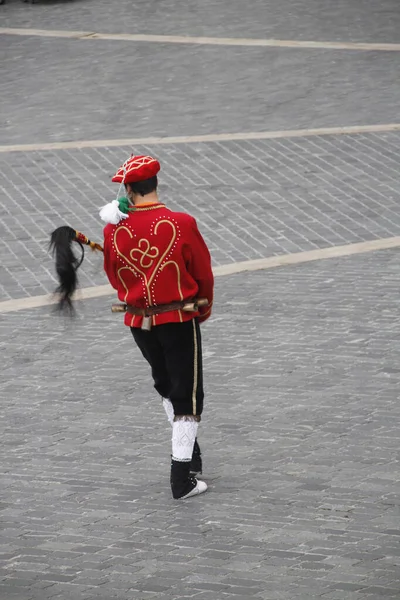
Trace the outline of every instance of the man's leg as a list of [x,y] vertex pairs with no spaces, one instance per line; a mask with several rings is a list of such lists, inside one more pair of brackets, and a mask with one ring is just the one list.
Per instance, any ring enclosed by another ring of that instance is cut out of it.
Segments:
[[181,323],[170,323],[156,327],[158,340],[163,350],[166,369],[170,383],[169,398],[173,406],[175,416],[190,415],[200,417],[202,413],[204,396],[203,385],[202,350],[200,327],[196,319]]
[[172,427],[173,424],[174,418],[174,409],[172,404],[169,398],[163,398],[163,406],[168,420]]
[[201,450],[196,437],[195,441],[192,456],[190,467],[190,474],[196,476],[201,475],[202,473],[202,463]]
[[197,481],[190,473],[196,440],[198,426],[203,408],[203,401],[202,354],[200,328],[196,320],[183,323],[171,323],[158,327],[158,338],[163,348],[169,378],[171,385],[169,398],[174,410],[172,445],[171,486],[174,498],[182,498],[201,493],[207,489],[206,483]]
[[207,489],[205,482],[197,480],[190,472],[193,450],[197,432],[199,417],[188,415],[186,416],[176,416],[173,423],[172,446],[171,477],[170,481],[172,493],[175,499],[186,498],[205,492]]
[[[154,326],[150,331],[146,331],[139,328],[130,328],[136,343],[144,357],[150,365],[155,389],[163,398],[167,399],[170,393],[171,383],[169,379],[167,367],[165,360],[163,348],[158,339],[156,328]],[[167,413],[168,419],[170,417]]]
[[[190,466],[190,475],[199,476],[202,472],[202,465],[201,450],[196,437],[195,441]],[[163,404],[168,420],[173,428],[174,416],[175,418],[173,406],[171,402],[168,398],[163,398]]]
[[149,331],[144,331],[139,328],[131,328],[132,333],[135,340],[144,357],[150,365],[152,370],[152,375],[154,382],[154,386],[162,398],[163,406],[168,420],[172,426],[174,415],[174,410],[169,398],[170,383],[166,366],[163,349],[158,340],[157,335],[153,329]]

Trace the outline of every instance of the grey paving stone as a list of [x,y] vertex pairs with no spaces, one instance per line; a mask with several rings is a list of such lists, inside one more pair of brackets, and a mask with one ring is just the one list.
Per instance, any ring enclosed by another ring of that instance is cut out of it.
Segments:
[[[59,320],[48,308],[0,315],[2,366],[0,377],[0,507],[1,511],[0,600],[146,600],[223,599],[293,600],[395,597],[398,592],[398,387],[399,383],[398,250],[394,250],[269,271],[243,274],[218,280],[214,318],[203,327],[207,400],[201,435],[209,493],[186,504],[172,501],[169,490],[170,433],[159,401],[151,390],[150,374],[119,318],[109,313],[110,297],[80,303],[75,322]],[[65,222],[101,240],[97,209],[116,193],[108,177],[131,151],[157,154],[163,164],[160,193],[169,206],[194,213],[210,246],[214,265],[399,235],[398,132],[290,139],[1,154],[0,299],[21,298],[53,291],[53,267],[46,251],[48,233]],[[87,42],[4,36],[0,42],[5,51],[1,67],[2,143],[259,130],[384,122],[398,119],[397,54]],[[2,25],[24,27],[313,39],[399,41],[398,10],[393,0],[328,3],[314,0],[245,3],[191,4],[136,2],[134,19],[131,3],[89,0],[31,5],[9,0],[1,8]],[[99,256],[89,254],[81,271],[82,287],[105,283]]]
[[363,590],[366,595],[371,597],[372,596],[376,598],[385,597],[397,597],[399,592],[398,587],[396,588],[374,587],[370,587]]
[[[218,589],[228,598],[245,597],[246,586],[253,598],[339,598],[342,591],[364,600],[377,594],[391,596],[397,585],[397,555],[393,553],[397,504],[392,501],[397,487],[397,371],[398,347],[396,305],[397,249],[269,271],[242,274],[218,280],[214,321],[203,326],[208,400],[201,434],[210,493],[191,502],[177,504],[169,496],[168,476],[169,436],[162,409],[151,389],[150,376],[123,325],[108,313],[109,298],[98,298],[86,303],[77,321],[66,329],[46,308],[2,316],[0,326],[8,348],[1,375],[3,383],[14,382],[11,396],[1,386],[3,439],[2,502],[19,508],[6,512],[6,535],[14,544],[2,553],[8,574],[2,584],[26,594],[32,583],[54,583],[55,588],[43,588],[46,596],[35,591],[34,599],[58,597],[75,599],[74,585],[89,586],[87,598],[129,597],[129,590],[145,590],[156,598],[199,597]],[[135,365],[133,379],[120,357]],[[21,349],[31,361],[19,361]],[[80,402],[69,402],[71,392]],[[322,482],[309,491],[310,482]]]
[[[347,52],[330,50],[208,46],[187,46],[180,44],[153,44],[101,41],[92,42],[54,38],[4,36],[1,72],[2,86],[2,143],[10,144],[136,137],[190,135],[389,123],[396,123],[398,115],[397,52]],[[36,170],[53,196],[59,195],[54,183],[45,180],[45,171],[57,172],[59,165],[56,153],[37,158],[34,165],[27,165],[20,155],[16,155],[12,173],[22,175],[28,183]],[[191,180],[208,188],[221,185],[213,175],[211,164],[205,180],[193,172]],[[80,179],[75,173],[76,159],[71,155],[63,165],[66,173],[71,169],[70,186],[80,187]],[[51,207],[33,193],[30,200],[36,209],[51,215]],[[290,166],[281,165],[282,176],[290,174]],[[92,162],[84,174],[91,179]],[[180,156],[179,147],[173,152],[178,161]],[[221,150],[226,161],[230,152]],[[348,173],[352,172],[352,163],[347,163]],[[12,194],[18,196],[18,183]]]
[[119,0],[117,11],[114,3],[103,0],[85,0],[77,4],[73,2],[48,3],[43,0],[33,7],[26,7],[16,0],[9,0],[2,8],[5,26],[12,27],[28,27],[113,32],[150,33],[184,35],[251,37],[267,37],[286,39],[400,42],[397,0],[384,0],[372,4],[366,0],[355,0],[350,3],[343,0],[337,0],[334,5],[328,0],[282,0],[278,5],[271,0],[257,0],[252,2],[250,9],[239,0],[223,0],[218,3],[206,0],[200,4],[188,4],[178,5],[172,0],[167,0],[160,5],[156,0],[137,0],[134,6],[127,0]]
[[[323,136],[305,139],[211,143],[181,146],[178,160],[172,146],[134,149],[139,153],[156,153],[163,166],[160,191],[161,197],[171,208],[190,212],[195,216],[210,247],[215,265],[398,235],[400,229],[399,184],[396,178],[396,157],[399,150],[400,134],[394,133],[377,135]],[[30,194],[21,187],[26,177],[20,174],[9,177],[16,154],[0,155],[3,166],[0,187],[3,191],[5,213],[12,206],[12,225],[4,230],[0,243],[0,249],[6,260],[0,280],[0,294],[3,300],[50,293],[55,287],[53,262],[47,251],[49,234],[56,226],[67,224],[83,231],[91,238],[102,241],[102,227],[97,208],[118,192],[108,181],[109,160],[114,168],[131,152],[131,148],[113,148],[50,152],[32,152],[24,157],[24,165],[32,167],[32,184],[36,195],[52,208],[52,215],[45,218],[39,210],[31,211]],[[100,256],[86,251],[85,267],[80,270],[80,283],[82,287],[106,283]],[[58,178],[51,183],[52,175],[49,171],[47,184],[42,184],[34,161],[36,155],[47,158],[57,157]],[[214,190],[204,187],[210,163],[214,174],[224,188]],[[103,201],[92,194],[93,179],[103,178]],[[28,215],[32,224],[20,235],[15,234],[14,225]],[[390,160],[384,159],[381,153],[389,142],[391,146]],[[73,173],[79,175],[80,185],[71,184],[68,176]],[[25,256],[25,236],[29,236],[30,254]],[[352,157],[351,176],[342,177]],[[21,186],[19,199],[13,196],[14,185]],[[70,156],[75,158],[73,170],[66,165]],[[392,169],[390,179],[385,173],[384,164]],[[96,169],[87,177],[88,169],[96,161]],[[373,176],[367,187],[364,180],[367,173]],[[386,203],[388,193],[395,201],[394,205]],[[281,167],[287,163],[289,171],[285,174]],[[360,334],[368,331],[368,327],[359,328]],[[60,191],[56,197],[53,192],[54,187]],[[306,172],[304,165],[312,171]]]
[[350,592],[351,591],[355,592],[359,591],[364,587],[365,590],[365,587],[360,583],[361,584],[345,583],[338,583],[333,586],[335,590],[341,590]]

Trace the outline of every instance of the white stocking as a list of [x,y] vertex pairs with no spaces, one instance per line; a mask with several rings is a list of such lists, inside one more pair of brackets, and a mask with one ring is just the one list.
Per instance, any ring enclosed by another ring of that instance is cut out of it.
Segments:
[[174,415],[174,411],[173,406],[170,400],[166,398],[163,398],[162,402],[169,422],[172,426],[173,425]]
[[193,450],[198,428],[198,422],[193,420],[182,420],[173,421],[172,432],[172,456],[173,460],[183,462],[191,462]]

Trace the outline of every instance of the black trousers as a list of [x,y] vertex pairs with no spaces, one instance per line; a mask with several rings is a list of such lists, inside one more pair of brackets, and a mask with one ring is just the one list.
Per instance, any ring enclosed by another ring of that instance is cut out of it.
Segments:
[[200,327],[196,318],[182,323],[169,323],[151,327],[151,331],[146,331],[139,328],[130,328],[136,343],[151,367],[155,390],[163,397],[169,398],[174,408],[175,415],[201,415],[204,401],[201,336]]

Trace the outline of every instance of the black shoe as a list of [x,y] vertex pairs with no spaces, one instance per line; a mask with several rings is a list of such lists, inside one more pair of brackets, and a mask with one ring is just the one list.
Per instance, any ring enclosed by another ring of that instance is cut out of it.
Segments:
[[193,450],[192,457],[190,464],[190,474],[193,475],[198,475],[202,474],[202,464],[201,451],[198,443],[196,438]]
[[183,462],[172,460],[171,463],[171,486],[172,494],[174,499],[181,499],[188,498],[192,496],[200,494],[206,491],[207,485],[203,482],[190,475],[190,462]]

